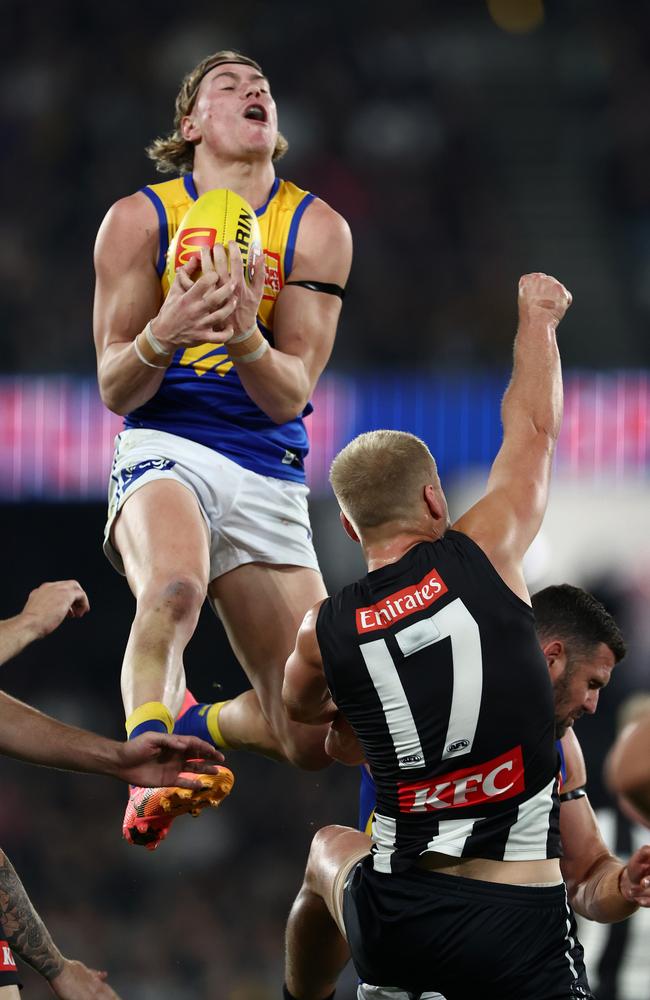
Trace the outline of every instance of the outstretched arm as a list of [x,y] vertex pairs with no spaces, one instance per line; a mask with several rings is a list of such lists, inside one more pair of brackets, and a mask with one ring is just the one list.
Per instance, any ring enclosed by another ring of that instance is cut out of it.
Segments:
[[212,773],[215,769],[209,762],[221,762],[224,757],[209,744],[197,738],[156,733],[145,733],[133,740],[123,743],[60,722],[0,691],[0,753],[35,764],[83,772],[104,774],[143,786],[178,785],[184,787],[199,787],[192,779],[179,779],[179,772]]
[[560,359],[556,341],[556,329],[571,302],[571,295],[558,280],[545,274],[535,273],[520,278],[518,298],[519,322],[514,345],[514,357],[512,377],[502,403],[503,442],[491,469],[485,496],[453,526],[470,536],[481,546],[505,581],[523,600],[529,599],[521,568],[521,559],[539,529],[546,508],[552,459],[561,424],[563,401]]
[[332,699],[323,669],[322,660],[316,634],[316,622],[321,602],[307,612],[299,630],[294,650],[286,663],[282,695],[286,711],[292,721],[310,724],[322,724],[336,719],[338,711]]
[[[0,691],[0,753],[35,764],[56,768],[109,775],[145,787],[171,785],[192,788],[200,786],[191,778],[180,778],[180,772],[211,773],[216,769],[209,762],[219,762],[225,758],[210,745],[198,738],[154,733],[147,733],[125,744],[60,722]],[[89,609],[88,597],[76,581],[58,581],[44,584],[32,591],[22,612],[13,618],[0,622],[0,664],[16,655],[32,642],[54,631],[66,617],[82,617]]]
[[0,665],[17,655],[32,642],[49,634],[59,626],[65,617],[81,617],[90,609],[87,596],[77,581],[69,580],[45,583],[31,592],[22,611],[12,618],[0,621]]
[[54,993],[63,1000],[120,1000],[105,980],[107,973],[87,968],[83,963],[66,959],[55,945],[48,931],[33,906],[18,875],[6,855],[0,849],[0,922],[4,936],[12,950],[24,961],[48,981]]

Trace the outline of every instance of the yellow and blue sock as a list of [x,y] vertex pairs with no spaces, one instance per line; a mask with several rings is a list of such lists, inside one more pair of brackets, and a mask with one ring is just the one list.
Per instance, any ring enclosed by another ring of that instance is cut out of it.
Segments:
[[138,706],[129,716],[126,720],[125,724],[128,740],[132,739],[143,733],[153,731],[167,733],[172,733],[174,726],[173,716],[162,702],[151,701]]
[[190,706],[175,722],[173,732],[180,735],[193,735],[205,740],[220,749],[230,749],[222,735],[219,724],[219,713],[227,701],[214,703],[198,703]]

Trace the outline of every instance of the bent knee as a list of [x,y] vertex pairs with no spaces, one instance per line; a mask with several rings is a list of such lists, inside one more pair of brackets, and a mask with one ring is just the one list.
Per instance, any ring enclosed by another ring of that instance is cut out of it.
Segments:
[[307,862],[304,883],[306,888],[313,888],[316,878],[320,876],[324,862],[337,839],[346,828],[339,825],[332,824],[319,829],[315,834],[311,843]]
[[321,857],[323,853],[328,851],[336,840],[344,834],[349,833],[351,828],[338,824],[331,824],[319,829],[313,836],[310,848],[309,860],[315,860]]
[[312,840],[308,857],[304,881],[305,889],[318,892],[324,878],[332,878],[349,861],[361,858],[370,851],[372,841],[368,836],[350,827],[332,824],[318,830]]
[[202,581],[190,574],[177,574],[165,579],[160,579],[146,588],[138,598],[138,612],[154,611],[164,615],[174,622],[197,618],[205,598],[206,588]]

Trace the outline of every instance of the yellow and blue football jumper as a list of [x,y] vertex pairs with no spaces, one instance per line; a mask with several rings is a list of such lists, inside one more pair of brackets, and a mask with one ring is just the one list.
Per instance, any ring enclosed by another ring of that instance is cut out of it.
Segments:
[[[301,415],[281,425],[275,424],[248,396],[224,345],[204,344],[177,350],[158,391],[149,401],[126,416],[125,428],[150,428],[178,435],[213,449],[243,467],[260,474],[304,483],[304,459],[308,451],[308,440],[303,420],[313,410],[310,402]],[[274,304],[292,269],[297,234],[302,215],[315,196],[286,181],[276,178],[266,203],[256,211],[261,232],[265,270],[264,292],[258,315],[258,327],[273,347]],[[159,222],[160,246],[157,264],[163,295],[170,291],[165,271],[168,248],[188,209],[198,196],[192,175],[188,174],[172,180],[150,185],[142,189],[156,209]]]

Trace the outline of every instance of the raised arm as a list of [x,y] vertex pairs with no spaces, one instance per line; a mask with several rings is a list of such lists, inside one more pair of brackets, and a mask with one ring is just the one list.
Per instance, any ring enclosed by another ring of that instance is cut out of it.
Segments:
[[[253,363],[240,363],[233,357],[239,376],[249,396],[276,424],[284,423],[300,414],[309,400],[332,351],[342,302],[337,295],[286,284],[278,296],[274,316],[274,347]],[[316,199],[306,210],[299,226],[292,271],[289,277],[291,281],[303,280],[345,286],[351,266],[352,246],[350,231],[345,220],[322,201]],[[247,329],[255,318],[255,313],[240,316],[237,310],[237,328]]]
[[32,642],[49,634],[57,628],[66,617],[81,617],[90,609],[87,596],[76,580],[47,582],[32,591],[22,611],[14,617],[0,621],[0,665],[17,655]]
[[310,724],[321,724],[332,721],[338,716],[338,711],[332,699],[323,669],[322,660],[316,634],[316,622],[321,602],[306,613],[298,633],[294,650],[288,659],[285,668],[282,696],[286,711],[292,721]]
[[518,299],[519,323],[514,345],[514,359],[512,377],[502,403],[503,441],[490,472],[485,496],[453,526],[471,536],[483,549],[507,584],[524,600],[529,600],[521,568],[522,557],[539,529],[546,508],[552,460],[561,424],[563,401],[561,368],[556,339],[556,329],[571,302],[571,295],[558,280],[545,274],[535,273],[520,278]]
[[[114,204],[100,227],[95,248],[96,286],[94,308],[94,333],[97,356],[99,390],[105,405],[115,413],[124,414],[148,401],[156,392],[177,348],[206,342],[219,344],[233,334],[228,322],[236,303],[233,297],[234,285],[229,282],[223,283],[215,270],[208,271],[194,283],[189,279],[200,270],[200,262],[195,258],[179,272],[164,302],[155,264],[159,247],[158,222],[154,207],[145,195],[137,193]],[[165,352],[162,356],[152,347],[144,329],[150,320],[153,335]]]
[[[650,907],[650,846],[641,847],[626,864],[613,855],[603,840],[595,815],[586,795],[562,800],[560,811],[560,830],[563,852],[561,867],[571,905],[576,912],[590,920],[606,923],[618,922],[630,916],[641,906]],[[567,770],[567,779],[562,789],[563,796],[586,785],[586,771],[582,751],[573,731],[569,730],[562,740]]]

